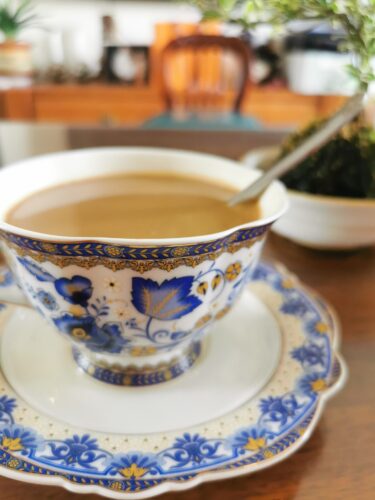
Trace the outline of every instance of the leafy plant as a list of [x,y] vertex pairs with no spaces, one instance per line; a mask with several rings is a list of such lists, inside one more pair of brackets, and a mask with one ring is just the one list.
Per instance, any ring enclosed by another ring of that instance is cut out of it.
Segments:
[[[360,93],[365,93],[370,83],[375,80],[375,69],[372,65],[375,57],[375,0],[195,0],[195,4],[201,8],[205,20],[216,19],[239,24],[246,30],[250,30],[261,24],[270,24],[278,31],[285,30],[289,23],[296,20],[319,21],[329,22],[334,28],[343,30],[345,34],[345,42],[339,47],[353,53],[353,64],[347,68],[359,84]],[[296,168],[285,175],[282,180],[289,188],[314,194],[359,198],[375,198],[375,131],[358,120],[342,129],[333,139],[299,164]],[[292,135],[283,146],[281,156],[286,154],[322,125],[323,122],[315,122],[301,132]]]
[[11,40],[16,38],[21,30],[34,24],[37,16],[34,14],[32,0],[0,0],[0,31],[4,34],[5,38]]
[[375,80],[374,70],[371,65],[371,60],[375,55],[375,0],[195,0],[195,4],[202,10],[205,19],[218,19],[236,23],[241,25],[247,30],[251,29],[260,24],[269,23],[278,29],[283,28],[290,22],[296,20],[321,21],[330,22],[334,28],[342,28],[346,34],[346,41],[342,47],[352,52],[355,58],[354,62],[348,69],[359,83],[361,90],[365,91],[371,81]]

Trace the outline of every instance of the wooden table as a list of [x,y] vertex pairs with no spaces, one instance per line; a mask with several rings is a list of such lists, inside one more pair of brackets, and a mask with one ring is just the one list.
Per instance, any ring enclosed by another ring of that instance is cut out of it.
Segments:
[[[240,478],[206,484],[192,490],[162,497],[179,500],[240,500],[244,499],[283,500],[289,499],[334,500],[369,500],[375,498],[375,362],[375,248],[353,253],[326,253],[307,250],[272,234],[268,241],[265,253],[266,258],[280,261],[301,278],[304,282],[318,291],[336,308],[342,323],[342,351],[350,371],[349,381],[343,391],[329,402],[321,420],[313,435],[304,447],[285,461],[269,469]],[[59,488],[31,485],[0,478],[0,500],[66,500],[78,497]],[[178,143],[179,147],[218,151],[211,136],[204,134],[185,133],[184,144]],[[73,145],[83,144],[90,145],[89,135],[98,142],[98,136],[91,131],[86,131],[86,143],[82,132]],[[115,144],[119,137],[114,134],[112,140],[105,133],[99,143]],[[144,143],[148,136],[139,130],[138,136],[133,136],[133,142]],[[229,151],[233,154],[235,137],[229,134],[226,143]],[[219,141],[220,153],[225,153],[224,143]],[[174,136],[165,131],[164,142]],[[84,495],[85,500],[97,498],[93,495]],[[252,144],[254,137],[250,134],[248,144]],[[268,138],[264,136],[262,140],[267,142]],[[123,140],[116,144],[127,142]]]

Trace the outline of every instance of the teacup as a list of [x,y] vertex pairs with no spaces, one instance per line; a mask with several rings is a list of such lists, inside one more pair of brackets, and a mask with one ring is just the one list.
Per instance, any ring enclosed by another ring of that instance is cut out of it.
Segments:
[[[21,229],[5,222],[4,218],[9,209],[30,194],[53,185],[94,176],[133,171],[155,171],[187,173],[207,179],[219,180],[237,189],[243,188],[260,174],[235,162],[209,155],[181,151],[141,148],[108,148],[59,153],[23,161],[0,171],[0,233],[4,255],[21,289],[18,303],[31,305],[59,332],[72,344],[74,359],[84,371],[98,380],[117,385],[144,386],[173,379],[189,369],[199,357],[203,337],[232,307],[252,275],[271,224],[281,216],[288,206],[284,187],[275,181],[259,200],[262,216],[259,220],[218,233],[186,238],[144,240],[99,238],[75,238],[43,234]],[[6,292],[0,298],[7,301]]]

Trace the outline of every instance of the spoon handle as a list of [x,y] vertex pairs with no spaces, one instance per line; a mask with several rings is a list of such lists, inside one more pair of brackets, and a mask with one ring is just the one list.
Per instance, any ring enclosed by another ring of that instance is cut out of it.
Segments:
[[228,205],[232,206],[245,201],[253,200],[259,197],[273,180],[277,179],[297,165],[309,155],[321,147],[347,123],[351,121],[361,111],[364,97],[364,93],[359,93],[350,98],[343,107],[326,122],[320,129],[310,136],[295,149],[287,155],[279,160],[264,174],[246,188],[235,195],[228,201]]

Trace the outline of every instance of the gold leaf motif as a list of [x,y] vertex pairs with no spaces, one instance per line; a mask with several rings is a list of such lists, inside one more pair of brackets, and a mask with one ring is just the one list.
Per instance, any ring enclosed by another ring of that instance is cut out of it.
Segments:
[[196,321],[194,328],[199,328],[203,327],[206,324],[212,319],[212,315],[210,314],[206,314]]
[[23,450],[23,446],[21,442],[21,438],[11,438],[4,436],[3,435],[2,442],[2,446],[5,450],[14,451],[19,451]]
[[263,438],[249,438],[247,442],[244,446],[244,450],[245,449],[249,451],[253,451],[255,452],[265,447],[266,443],[265,439]]
[[115,481],[110,484],[110,489],[117,491],[121,491],[123,489],[122,486],[121,482]]
[[222,281],[222,276],[219,274],[218,274],[212,279],[211,284],[211,286],[214,291],[217,287]]
[[274,453],[269,449],[265,449],[267,450],[264,450],[263,454],[264,458],[268,459],[273,457],[274,455]]
[[49,253],[52,253],[56,251],[56,245],[51,243],[42,243],[42,245],[41,245],[44,250]]
[[7,462],[7,466],[10,468],[16,468],[18,467],[20,463],[19,460],[15,459],[11,459]]
[[124,476],[127,479],[135,478],[139,478],[145,475],[148,470],[147,468],[139,467],[134,463],[132,463],[129,467],[125,468],[119,469],[120,474]]
[[71,333],[73,337],[79,340],[86,340],[90,338],[90,337],[87,333],[83,328],[77,327],[78,328],[73,328]]
[[130,356],[135,357],[139,357],[152,355],[156,353],[157,351],[156,347],[150,346],[134,346],[130,351]]
[[79,317],[85,315],[85,310],[82,306],[78,305],[73,305],[69,307],[69,312],[74,316]]
[[189,252],[188,248],[184,247],[177,247],[173,249],[172,252],[171,252],[174,257],[181,257],[187,255]]
[[206,295],[206,294],[208,290],[208,283],[206,282],[201,282],[197,287],[197,293],[201,295]]
[[327,325],[325,323],[318,321],[315,325],[315,330],[320,334],[325,334],[327,333],[329,329]]
[[[191,256],[182,256],[166,259],[148,259],[140,260],[125,258],[116,260],[106,256],[104,252],[101,252],[99,245],[95,246],[95,253],[99,253],[103,253],[103,256],[98,255],[88,256],[58,255],[48,254],[20,246],[16,243],[10,240],[8,234],[0,232],[8,241],[8,245],[15,250],[18,255],[23,257],[27,256],[40,263],[45,262],[49,262],[61,268],[73,265],[86,269],[90,269],[97,266],[101,265],[115,272],[124,269],[131,269],[141,274],[156,268],[169,272],[181,266],[185,266],[193,268],[205,261],[217,259],[222,253],[233,253],[243,248],[250,248],[258,241],[264,238],[264,235],[227,246],[223,246],[218,250],[208,250],[207,253],[201,253],[203,245],[195,249],[199,255]],[[113,256],[117,256],[121,255],[121,247],[106,247],[106,253]],[[135,255],[136,249],[127,249],[126,254],[130,256]],[[231,278],[237,271],[228,273]],[[63,249],[65,253],[68,253],[67,249]]]
[[294,288],[294,284],[292,280],[290,279],[284,279],[282,282],[282,287],[285,289],[292,289]]
[[229,311],[231,308],[231,306],[227,305],[216,313],[215,318],[216,319],[220,319],[226,315]]
[[231,264],[227,267],[227,268],[225,272],[225,276],[228,281],[234,281],[239,275],[242,269],[242,264],[238,261]]
[[122,254],[121,248],[114,246],[107,246],[106,249],[106,253],[109,255],[114,257],[119,256]]
[[327,387],[327,385],[324,379],[317,379],[311,383],[311,389],[316,393],[324,391]]

